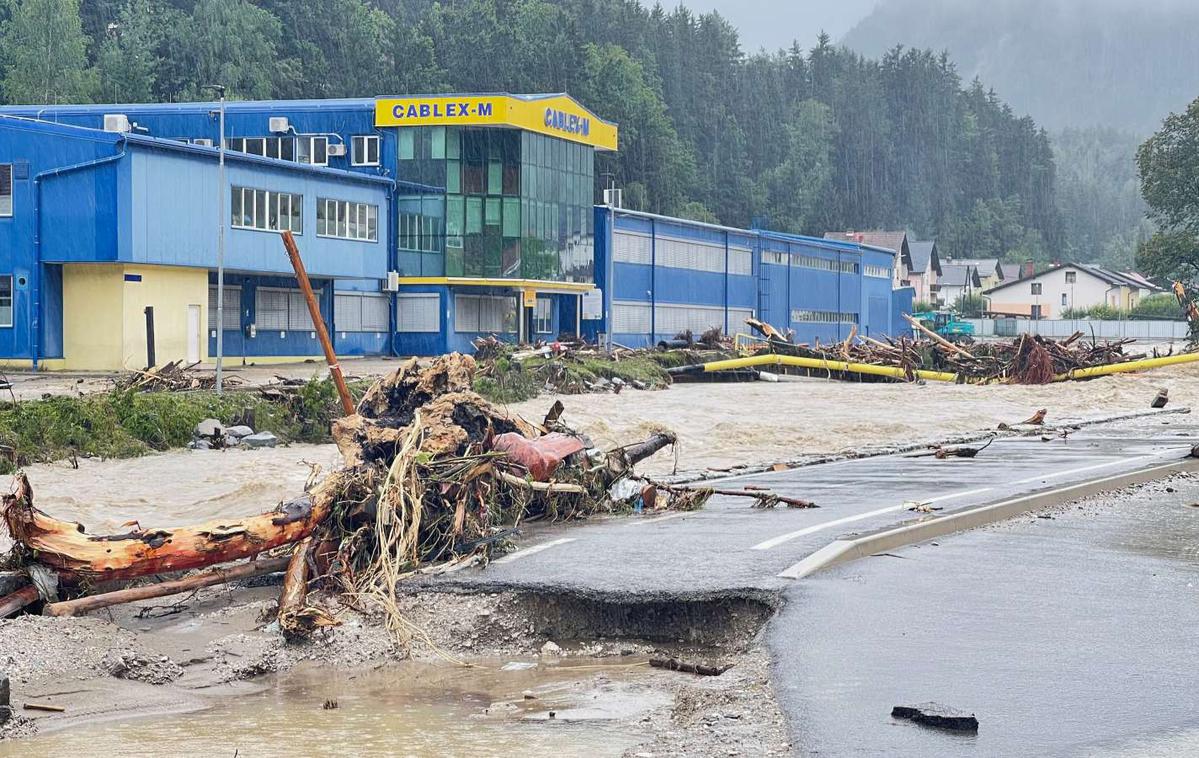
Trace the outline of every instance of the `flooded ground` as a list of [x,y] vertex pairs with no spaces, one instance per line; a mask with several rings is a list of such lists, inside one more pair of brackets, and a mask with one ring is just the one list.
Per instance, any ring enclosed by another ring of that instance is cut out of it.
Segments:
[[[725,469],[734,464],[764,465],[814,455],[916,443],[995,429],[1000,422],[1011,424],[1024,420],[1041,408],[1047,408],[1050,423],[1093,419],[1147,410],[1159,388],[1169,388],[1170,407],[1199,407],[1199,366],[1189,364],[1136,375],[1119,375],[1090,381],[1037,386],[977,386],[942,384],[862,384],[785,377],[781,383],[712,384],[680,384],[663,391],[577,396],[545,396],[509,407],[528,419],[540,420],[556,399],[565,404],[564,420],[603,446],[615,446],[665,427],[680,435],[679,470]],[[648,475],[669,473],[676,463],[669,454],[660,454],[638,468]]]
[[148,717],[123,717],[78,728],[47,732],[28,740],[0,742],[0,756],[120,755],[125,756],[269,756],[273,755],[438,756],[617,756],[648,737],[638,725],[641,714],[670,704],[671,696],[652,684],[646,661],[575,659],[554,665],[498,660],[482,660],[476,668],[405,662],[368,671],[348,672],[308,665],[263,680],[263,692],[225,700],[208,710],[179,715]]

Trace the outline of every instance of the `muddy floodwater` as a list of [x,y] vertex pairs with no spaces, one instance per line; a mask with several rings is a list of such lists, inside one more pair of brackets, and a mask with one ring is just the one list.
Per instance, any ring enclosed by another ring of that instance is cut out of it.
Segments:
[[670,703],[670,696],[650,686],[645,660],[570,659],[554,666],[524,661],[489,660],[471,668],[440,664],[399,663],[368,671],[344,672],[309,665],[265,679],[262,692],[227,699],[204,711],[166,716],[135,715],[52,731],[31,739],[0,742],[0,756],[118,755],[123,756],[317,756],[617,756],[648,738],[638,724],[642,713]]

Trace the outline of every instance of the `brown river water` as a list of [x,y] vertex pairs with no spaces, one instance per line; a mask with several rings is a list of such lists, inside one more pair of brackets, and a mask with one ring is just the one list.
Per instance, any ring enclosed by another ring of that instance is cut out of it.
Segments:
[[[266,679],[263,692],[224,700],[208,710],[170,716],[129,716],[46,733],[30,739],[0,742],[0,757],[119,756],[347,756],[468,756],[472,758],[519,756],[617,756],[650,736],[637,726],[644,711],[671,703],[670,695],[650,686],[648,668],[642,659],[600,660],[579,658],[552,665],[520,661],[489,660],[474,668],[404,662],[367,671],[345,672],[309,665]],[[326,700],[336,700],[337,708],[325,709]],[[535,699],[523,697],[530,690]]]

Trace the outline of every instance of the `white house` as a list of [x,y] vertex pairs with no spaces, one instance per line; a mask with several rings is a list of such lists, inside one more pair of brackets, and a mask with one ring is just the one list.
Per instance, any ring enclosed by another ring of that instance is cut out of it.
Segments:
[[991,314],[1033,318],[1060,318],[1065,310],[1082,310],[1101,305],[1120,310],[1132,309],[1142,298],[1164,291],[1138,274],[1114,272],[1095,265],[1067,263],[1057,265],[1047,271],[1022,279],[1007,282],[984,292],[988,305],[988,310]]

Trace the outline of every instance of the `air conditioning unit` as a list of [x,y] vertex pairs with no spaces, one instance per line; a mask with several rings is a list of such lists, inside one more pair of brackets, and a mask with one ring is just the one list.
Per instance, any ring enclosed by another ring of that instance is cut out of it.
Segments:
[[605,205],[616,208],[623,208],[623,193],[622,189],[616,188],[610,188],[604,190],[603,196]]
[[399,273],[394,271],[389,271],[384,286],[384,291],[395,292],[399,290]]
[[268,123],[268,128],[271,133],[280,134],[287,133],[290,128],[288,117],[276,116],[278,117],[270,117]]
[[207,147],[213,147],[213,140],[208,138],[197,138],[192,140],[192,144],[195,145]]
[[347,153],[347,149],[345,144],[329,144],[327,148],[327,155],[330,157],[344,157]]
[[131,131],[131,124],[127,115],[123,114],[104,114],[103,119],[103,129],[105,132],[120,133],[127,133]]

